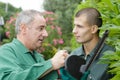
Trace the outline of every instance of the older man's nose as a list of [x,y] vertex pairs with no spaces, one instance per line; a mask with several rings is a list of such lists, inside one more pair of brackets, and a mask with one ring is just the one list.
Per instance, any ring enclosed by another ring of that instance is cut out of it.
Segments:
[[48,32],[45,30],[44,29],[43,35],[44,37],[48,37]]

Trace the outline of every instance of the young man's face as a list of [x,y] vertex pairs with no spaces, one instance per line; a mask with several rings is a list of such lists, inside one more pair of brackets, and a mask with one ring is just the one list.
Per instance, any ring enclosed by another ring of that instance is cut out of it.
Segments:
[[88,24],[87,20],[86,15],[80,15],[79,17],[75,17],[74,20],[74,24],[73,33],[78,43],[86,43],[92,40],[93,36],[92,31],[92,27]]
[[41,16],[37,16],[36,18],[35,16],[35,19],[31,25],[29,25],[31,26],[27,28],[26,33],[27,40],[29,41],[29,47],[33,49],[33,50],[39,48],[41,46],[42,46],[43,41],[48,35],[48,34],[46,30],[46,23],[45,19]]

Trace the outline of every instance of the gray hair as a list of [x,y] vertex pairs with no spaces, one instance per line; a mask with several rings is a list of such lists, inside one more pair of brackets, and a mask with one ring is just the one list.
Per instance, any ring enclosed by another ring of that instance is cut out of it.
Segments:
[[17,16],[15,26],[15,31],[17,35],[20,31],[19,28],[20,30],[20,25],[24,23],[24,24],[28,25],[32,23],[34,20],[36,15],[38,15],[42,16],[41,12],[34,10],[25,10],[27,11],[23,11]]

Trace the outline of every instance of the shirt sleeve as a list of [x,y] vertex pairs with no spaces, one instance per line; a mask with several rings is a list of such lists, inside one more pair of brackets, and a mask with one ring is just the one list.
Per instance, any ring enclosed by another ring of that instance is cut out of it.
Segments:
[[[11,53],[4,50],[5,51],[0,52],[0,80],[35,80],[37,79],[48,70],[52,68],[52,65],[50,60],[44,61],[40,63],[37,63],[26,69],[21,68],[20,65],[17,64],[17,61],[14,60],[16,60],[14,54]],[[57,74],[56,71],[52,71],[51,73],[47,74],[48,75],[44,77],[47,77],[42,79],[43,80],[48,80],[52,78],[53,80],[57,78]],[[45,79],[47,78],[49,77],[49,79]]]
[[64,68],[60,68],[60,73],[62,80],[77,80],[69,74]]

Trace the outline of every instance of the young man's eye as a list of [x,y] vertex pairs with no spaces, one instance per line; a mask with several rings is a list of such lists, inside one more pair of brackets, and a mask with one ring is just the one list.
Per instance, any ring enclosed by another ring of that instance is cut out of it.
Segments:
[[78,25],[77,26],[77,27],[82,28],[84,26]]

